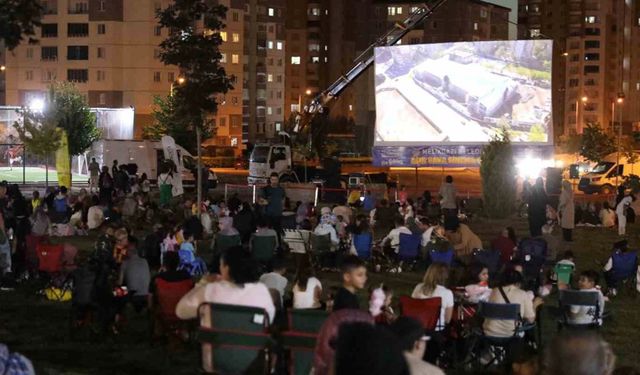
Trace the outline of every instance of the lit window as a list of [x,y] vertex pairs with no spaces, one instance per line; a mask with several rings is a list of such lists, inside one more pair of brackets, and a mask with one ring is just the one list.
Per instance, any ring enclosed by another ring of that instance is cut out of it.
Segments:
[[267,48],[269,49],[273,49],[273,41],[268,41],[267,44]]
[[473,23],[473,27],[474,31],[477,31],[478,29],[478,23]]
[[402,13],[402,7],[388,7],[388,15],[390,16],[401,15]]
[[272,74],[268,74],[267,77],[267,81],[269,82],[273,82],[273,76]]
[[275,16],[275,9],[273,8],[268,8],[268,16],[272,16],[271,17]]
[[316,43],[312,43],[308,45],[308,50],[311,51],[320,51],[320,45]]
[[321,12],[320,8],[311,8],[310,10],[310,14],[313,16],[320,16]]
[[325,45],[324,47],[324,51],[328,51],[328,45]]
[[302,64],[301,63],[301,57],[299,56],[291,56],[291,64],[296,65]]
[[313,57],[312,58],[312,63],[319,63],[320,61],[320,57],[316,56],[315,56]]
[[232,54],[232,64],[238,64],[239,62],[239,55],[237,54]]
[[239,33],[234,33],[233,32],[232,37],[233,42],[238,43],[240,41],[240,37]]
[[349,106],[349,111],[353,111],[353,105],[349,104],[349,105],[348,108]]
[[267,112],[266,110],[267,115],[272,115],[272,107],[267,107]]
[[223,31],[222,31],[218,34],[220,34],[220,37],[223,42],[226,42],[227,40],[227,32]]
[[328,57],[324,57],[324,63],[328,63]]
[[226,53],[221,53],[220,63],[221,61],[221,63],[225,63],[227,62],[227,58]]
[[585,23],[593,24],[598,22],[598,18],[595,16],[586,16],[585,19]]
[[410,13],[414,13],[418,11],[420,8],[421,7],[413,6],[410,9]]
[[282,50],[283,48],[283,43],[281,42],[277,42],[276,45],[276,49],[278,50]]

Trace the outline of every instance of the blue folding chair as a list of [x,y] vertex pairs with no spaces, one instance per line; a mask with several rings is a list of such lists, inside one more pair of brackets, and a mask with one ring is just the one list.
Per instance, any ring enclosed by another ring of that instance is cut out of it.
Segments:
[[178,254],[180,261],[179,268],[177,269],[186,271],[192,276],[198,276],[206,274],[207,269],[206,265],[202,259],[196,257],[194,253],[189,250],[179,250]]
[[442,263],[451,266],[454,256],[454,250],[450,248],[446,251],[441,251],[434,249],[430,250],[429,255],[432,264],[433,263]]
[[633,251],[624,252],[620,251],[615,251],[611,257],[612,259],[612,267],[611,271],[612,273],[613,279],[616,284],[622,281],[630,280],[631,279],[635,279],[637,270],[637,252]]
[[369,260],[371,256],[371,252],[373,240],[371,233],[364,233],[362,234],[353,235],[353,244],[357,254],[359,258],[365,260]]
[[422,238],[421,235],[407,234],[401,233],[399,237],[400,240],[398,249],[397,260],[401,263],[406,262],[410,268],[414,266],[418,259],[420,251],[421,241]]
[[519,252],[520,256],[523,262],[523,274],[525,281],[525,290],[537,290],[540,285],[544,266],[547,259],[547,242],[541,238],[527,238],[520,241]]
[[490,274],[494,274],[498,272],[500,265],[500,252],[496,250],[492,250],[476,249],[473,253],[473,258],[475,262],[486,266]]

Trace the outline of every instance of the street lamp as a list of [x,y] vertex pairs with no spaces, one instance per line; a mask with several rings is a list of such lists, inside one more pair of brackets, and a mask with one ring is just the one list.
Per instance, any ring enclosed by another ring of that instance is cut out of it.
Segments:
[[1,65],[0,67],[0,71],[5,71],[6,70],[6,66],[5,65]]
[[42,113],[44,109],[45,105],[45,103],[43,99],[39,98],[35,98],[34,100],[33,98],[29,104],[29,108],[34,112],[38,113]]
[[[617,158],[616,169],[617,167],[616,176],[616,187],[618,187],[618,177],[620,169],[619,166],[621,149],[622,129],[622,110],[620,107],[618,111],[619,121],[618,127],[617,148]],[[612,105],[613,110],[615,110],[615,102],[620,106],[624,103],[624,93],[618,93],[618,97]],[[612,111],[612,125],[614,120],[614,111]]]
[[[299,113],[302,112],[302,95],[299,94],[298,99],[298,111]],[[308,96],[309,96],[312,94],[312,90],[310,89],[306,89],[305,91],[305,95]]]
[[174,86],[175,84],[180,85],[184,84],[186,81],[187,80],[183,77],[179,77],[176,81],[172,82],[170,88],[170,96],[173,96],[174,90]]
[[587,96],[583,96],[578,100],[577,98],[576,101],[576,131],[579,135],[581,128],[579,122],[580,116],[579,118],[580,106],[580,101],[583,103],[586,103],[588,101],[588,97]]

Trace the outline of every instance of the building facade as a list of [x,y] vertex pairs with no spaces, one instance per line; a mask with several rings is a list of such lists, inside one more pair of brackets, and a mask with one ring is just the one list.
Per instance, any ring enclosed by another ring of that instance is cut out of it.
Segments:
[[531,0],[519,0],[519,37],[524,38],[540,37],[554,39],[553,91],[554,119],[557,123],[556,130],[565,135],[582,132],[587,123],[597,123],[606,131],[616,131],[619,123],[626,134],[636,127],[640,119],[640,72],[631,68],[640,64],[640,45],[632,42],[640,37],[640,8],[637,1],[623,0],[553,0],[546,2]]
[[167,0],[108,1],[90,0],[50,0],[45,3],[45,14],[37,35],[39,43],[34,45],[22,44],[6,55],[6,105],[29,105],[32,100],[43,97],[49,84],[54,81],[70,81],[75,83],[81,92],[86,93],[90,107],[134,107],[136,114],[136,131],[140,133],[143,126],[150,123],[154,95],[166,96],[178,75],[177,68],[164,65],[159,58],[159,44],[168,32],[159,27],[154,14],[160,7],[169,5]]

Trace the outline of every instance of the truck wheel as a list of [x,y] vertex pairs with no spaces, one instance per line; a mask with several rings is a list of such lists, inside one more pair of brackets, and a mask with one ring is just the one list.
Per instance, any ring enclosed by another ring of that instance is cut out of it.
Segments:
[[613,192],[613,188],[612,186],[607,184],[607,185],[602,186],[600,190],[600,194],[604,195],[608,195],[612,193]]
[[293,180],[290,175],[286,174],[280,177],[280,182],[284,183],[293,182]]

